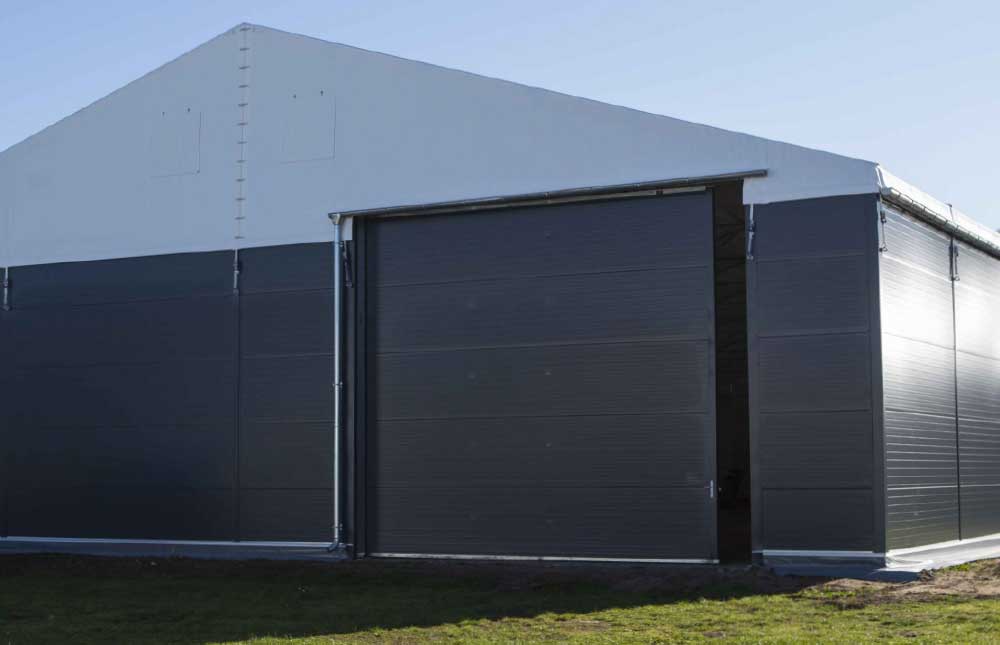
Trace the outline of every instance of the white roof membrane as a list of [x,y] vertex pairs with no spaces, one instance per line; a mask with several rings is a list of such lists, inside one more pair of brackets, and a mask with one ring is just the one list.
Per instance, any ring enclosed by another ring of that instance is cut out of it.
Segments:
[[327,213],[469,200],[734,174],[766,169],[767,175],[745,181],[746,204],[846,194],[878,193],[883,187],[874,163],[381,54],[252,25],[240,25],[0,154],[0,266],[10,266],[332,240],[333,232]]

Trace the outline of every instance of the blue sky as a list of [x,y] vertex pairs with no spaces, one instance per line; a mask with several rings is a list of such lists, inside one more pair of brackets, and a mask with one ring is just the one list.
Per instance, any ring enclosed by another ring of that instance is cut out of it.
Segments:
[[652,0],[507,0],[492,2],[459,0],[163,0],[154,3],[131,0],[0,0],[0,150],[9,146],[242,21],[247,21],[614,103],[881,162],[898,175],[995,228],[1000,228],[1000,3],[983,1],[843,1],[832,3],[763,0],[755,3]]

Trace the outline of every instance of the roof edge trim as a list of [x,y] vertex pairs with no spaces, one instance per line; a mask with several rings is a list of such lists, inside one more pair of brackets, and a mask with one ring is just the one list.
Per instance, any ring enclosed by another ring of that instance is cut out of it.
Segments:
[[881,197],[892,205],[902,209],[995,257],[1000,259],[1000,235],[949,205],[939,201],[891,174],[880,166],[878,169]]
[[391,206],[360,210],[331,212],[330,216],[337,215],[349,217],[373,217],[378,216],[427,214],[460,211],[492,209],[574,199],[609,197],[625,193],[660,190],[680,189],[749,178],[761,178],[767,176],[767,169],[754,169],[716,175],[658,180],[644,182],[565,189],[524,194],[432,203]]

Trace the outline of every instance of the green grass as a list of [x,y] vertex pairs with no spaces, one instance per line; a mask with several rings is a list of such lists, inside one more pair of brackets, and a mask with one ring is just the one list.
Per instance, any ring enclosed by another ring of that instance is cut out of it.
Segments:
[[890,597],[884,586],[837,590],[809,580],[777,579],[756,571],[719,573],[710,569],[689,571],[610,568],[603,569],[409,564],[366,562],[339,564],[253,563],[96,559],[49,556],[15,557],[0,557],[0,644],[93,643],[258,643],[731,643],[1000,643],[1000,599],[954,596],[906,598]]

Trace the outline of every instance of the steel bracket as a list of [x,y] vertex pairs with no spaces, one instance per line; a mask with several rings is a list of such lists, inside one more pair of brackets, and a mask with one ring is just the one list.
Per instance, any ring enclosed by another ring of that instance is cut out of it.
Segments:
[[747,239],[746,258],[749,262],[754,260],[756,229],[756,223],[754,211],[754,205],[750,204],[748,218]]

